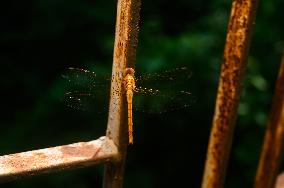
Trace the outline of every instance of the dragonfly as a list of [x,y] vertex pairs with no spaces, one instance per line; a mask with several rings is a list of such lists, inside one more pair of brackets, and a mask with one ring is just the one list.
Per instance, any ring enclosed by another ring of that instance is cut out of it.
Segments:
[[124,89],[126,92],[127,105],[128,121],[128,128],[129,140],[129,144],[133,144],[133,126],[132,111],[132,107],[133,93],[135,90],[135,85],[134,72],[135,72],[133,68],[126,68],[125,71],[125,75],[123,81]]
[[[182,67],[169,70],[167,70],[160,73],[151,73],[142,75],[135,77],[134,74],[135,72],[133,68],[126,68],[124,72],[123,85],[125,93],[124,96],[127,102],[128,136],[129,144],[133,144],[133,116],[132,111],[135,110],[152,113],[160,113],[185,108],[189,107],[192,104],[193,100],[191,93],[187,88],[188,82],[192,74],[186,67]],[[102,76],[95,72],[79,68],[69,68],[62,76],[68,83],[70,91],[66,92],[63,99],[64,103],[71,108],[83,110],[88,110],[92,108],[100,109],[106,106],[109,96],[111,76]]]

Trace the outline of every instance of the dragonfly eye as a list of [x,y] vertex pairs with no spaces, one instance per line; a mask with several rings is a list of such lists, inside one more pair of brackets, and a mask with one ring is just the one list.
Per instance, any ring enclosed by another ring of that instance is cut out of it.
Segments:
[[124,73],[125,75],[129,74],[133,76],[134,78],[134,73],[135,73],[134,69],[130,68],[126,68]]

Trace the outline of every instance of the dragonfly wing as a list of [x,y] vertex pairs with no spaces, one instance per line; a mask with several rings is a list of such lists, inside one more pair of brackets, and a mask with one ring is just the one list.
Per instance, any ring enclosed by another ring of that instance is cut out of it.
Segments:
[[80,110],[95,111],[102,111],[102,109],[107,109],[108,104],[109,92],[108,83],[109,85],[109,80],[97,76],[96,73],[87,70],[76,68],[69,68],[62,76],[66,82],[65,87],[66,92],[62,98],[63,103],[69,107]]
[[68,92],[63,96],[62,100],[65,105],[72,108],[73,109],[86,111],[98,113],[106,112],[106,111],[108,107],[108,93],[97,92],[96,94],[79,91],[75,91],[71,92]]
[[63,96],[63,101],[65,105],[74,109],[83,110],[88,110],[90,108],[89,105],[90,104],[89,101],[92,96],[90,93],[84,93],[77,91],[79,92],[69,92],[65,93],[64,98]]
[[161,84],[165,84],[167,85],[172,82],[179,83],[179,82],[183,82],[183,83],[187,81],[191,78],[192,74],[192,71],[186,67],[180,67],[173,69],[164,71],[157,73],[149,73],[143,74],[139,76],[136,76],[136,85],[140,86],[140,85],[147,88],[155,88],[155,87],[159,88]]
[[78,88],[85,89],[91,89],[94,87],[98,86],[102,86],[107,85],[110,80],[109,77],[105,77],[97,76],[98,75],[94,72],[87,70],[79,68],[68,68],[62,76],[68,83],[69,86],[78,89]]
[[190,79],[193,73],[186,67],[182,67],[178,68],[162,72],[163,73],[146,74],[137,78],[136,84],[137,86],[133,101],[134,107],[140,111],[141,108],[143,111],[153,113],[159,113],[167,111],[171,111],[184,108],[191,106],[194,100],[188,88]]
[[173,111],[186,108],[190,106],[191,106],[194,101],[192,96],[190,92],[188,91],[180,90],[182,91],[168,90],[162,90],[164,91],[151,89],[142,88],[138,88],[134,94],[133,101],[133,103],[134,109],[140,111],[150,113],[161,113],[171,111]]

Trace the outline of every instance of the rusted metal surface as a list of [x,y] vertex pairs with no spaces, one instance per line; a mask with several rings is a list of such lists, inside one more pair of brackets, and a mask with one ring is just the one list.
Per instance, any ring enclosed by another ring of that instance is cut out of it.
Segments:
[[112,141],[106,137],[102,137],[96,140],[88,142],[81,142],[72,144],[37,150],[13,154],[8,155],[0,156],[0,181],[1,183],[9,181],[23,177],[36,175],[42,173],[50,173],[56,171],[73,168],[77,167],[88,166],[98,163],[109,161],[116,157],[118,153],[117,148]]
[[283,149],[284,127],[284,54],[283,52],[282,60],[276,85],[272,106],[265,135],[263,146],[258,168],[254,188],[274,188],[275,180],[277,175]]
[[123,75],[125,68],[133,68],[135,63],[136,55],[136,50],[138,42],[138,31],[139,15],[141,3],[141,0],[118,0],[117,9],[116,27],[114,47],[113,62],[112,74],[111,93],[107,133],[106,135],[112,139],[117,146],[119,151],[119,156],[116,161],[109,163],[105,166],[104,183],[103,187],[108,188],[118,188],[122,187],[123,182],[124,166],[128,142],[127,111],[127,105],[125,92],[123,88]]
[[204,173],[203,177],[202,188],[219,188],[223,187],[227,165],[228,158],[230,151],[237,113],[239,99],[242,89],[242,82],[244,75],[247,62],[247,58],[249,47],[252,26],[255,19],[255,14],[257,6],[257,1],[253,0],[233,0],[230,18],[228,27],[223,59],[215,109],[215,112],[210,136]]

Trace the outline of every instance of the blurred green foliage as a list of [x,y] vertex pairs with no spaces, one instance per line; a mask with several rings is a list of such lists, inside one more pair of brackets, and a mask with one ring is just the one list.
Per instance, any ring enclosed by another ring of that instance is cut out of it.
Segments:
[[[116,10],[116,1],[64,0],[43,0],[23,1],[11,0],[0,6],[0,15],[1,30],[0,37],[1,53],[0,57],[1,65],[0,81],[2,98],[0,150],[0,155],[95,139],[104,134],[107,121],[107,113],[99,114],[70,109],[62,103],[61,98],[66,91],[66,83],[61,76],[68,67],[76,67],[89,69],[103,75],[111,72]],[[166,187],[200,187],[214,106],[230,8],[232,1],[192,1],[178,0],[174,1],[159,0],[142,2],[139,42],[137,54],[136,72],[141,74],[147,72],[151,73],[186,66],[193,72],[189,82],[184,84],[188,85],[195,101],[190,108],[161,114],[134,113],[135,144],[129,147],[126,169],[125,187],[145,188]],[[282,50],[284,45],[283,36],[284,30],[282,18],[284,13],[281,9],[284,5],[284,1],[260,1],[252,39],[244,91],[242,96],[226,181],[226,188],[251,187],[254,178],[266,123],[269,111]],[[87,168],[47,175],[5,184],[5,187],[74,187],[78,188],[91,187],[102,187],[102,165]]]

